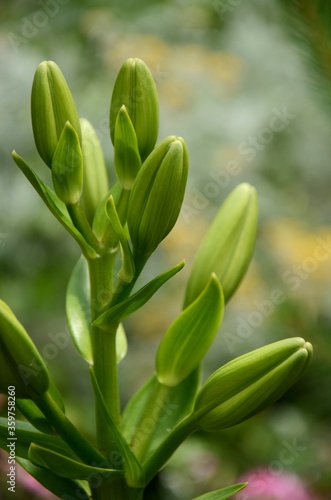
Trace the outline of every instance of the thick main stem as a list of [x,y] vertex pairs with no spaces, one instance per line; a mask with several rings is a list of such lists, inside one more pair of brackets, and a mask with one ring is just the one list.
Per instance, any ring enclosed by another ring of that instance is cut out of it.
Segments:
[[[111,331],[105,331],[97,327],[91,327],[91,337],[93,353],[93,368],[96,379],[106,404],[108,412],[116,424],[120,426],[120,406],[116,352],[116,325],[112,325]],[[90,288],[91,304],[91,318],[92,322],[101,314],[110,303],[113,295],[113,273],[115,254],[107,254],[89,261]],[[101,409],[96,399],[95,405],[96,419],[96,430],[97,446],[99,450],[114,467],[124,465],[118,463],[120,457],[108,425],[103,416]],[[133,490],[127,486],[124,478],[119,478],[112,481],[103,481],[99,487],[92,489],[92,496],[94,500],[139,500],[138,490]]]
[[[106,332],[97,327],[91,327],[91,337],[93,353],[93,363],[95,376],[106,403],[107,409],[114,421],[118,424],[120,415],[119,402],[116,351],[116,327],[111,331]],[[91,300],[91,321],[93,322],[104,310],[106,306],[110,303],[112,297],[114,254],[108,254],[89,261],[90,286]],[[96,401],[96,423],[97,445],[100,451],[107,456],[114,448],[114,444],[110,432]]]

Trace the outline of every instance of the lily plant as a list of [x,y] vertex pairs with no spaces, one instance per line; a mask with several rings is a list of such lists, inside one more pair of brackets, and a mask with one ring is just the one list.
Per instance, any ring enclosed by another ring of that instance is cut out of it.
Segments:
[[[222,366],[205,381],[201,382],[201,364],[219,329],[225,306],[241,282],[251,259],[256,237],[258,213],[256,190],[246,182],[238,186],[226,198],[197,251],[185,291],[181,312],[164,333],[155,357],[155,370],[123,409],[118,385],[118,364],[126,354],[127,342],[123,321],[145,305],[158,290],[182,270],[184,261],[161,273],[139,289],[136,283],[150,257],[175,224],[183,203],[189,164],[187,147],[183,137],[169,136],[157,143],[159,126],[159,106],[156,86],[151,72],[142,60],[132,58],[125,61],[114,84],[110,108],[110,135],[114,148],[115,184],[110,187],[102,149],[95,130],[89,121],[79,118],[74,100],[62,72],[54,62],[44,61],[37,67],[32,85],[31,104],[32,127],[37,151],[49,170],[52,188],[14,151],[13,159],[53,215],[78,243],[81,255],[71,274],[66,294],[66,315],[73,342],[86,363],[94,393],[95,411],[94,438],[88,439],[66,415],[65,405],[39,352],[24,327],[7,304],[0,300],[0,390],[14,401],[24,420],[0,419],[0,446],[8,452],[8,436],[15,430],[15,460],[45,487],[61,499],[142,500],[146,487],[165,465],[182,442],[196,431],[216,432],[243,422],[277,400],[303,375],[311,359],[312,345],[301,338],[281,340],[238,357]],[[227,499],[247,485],[242,483],[199,496],[195,500]]]

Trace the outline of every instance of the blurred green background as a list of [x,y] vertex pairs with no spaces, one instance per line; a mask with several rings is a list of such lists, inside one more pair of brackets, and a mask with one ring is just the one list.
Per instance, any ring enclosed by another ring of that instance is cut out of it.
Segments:
[[[315,355],[310,370],[276,405],[246,423],[216,435],[198,434],[183,445],[152,487],[146,498],[188,499],[203,492],[235,482],[241,474],[257,466],[272,467],[277,461],[280,471],[291,470],[300,476],[311,492],[311,498],[331,499],[331,471],[330,391],[331,383],[331,164],[331,99],[329,25],[327,2],[264,0],[192,0],[145,1],[0,0],[0,297],[9,303],[34,339],[67,402],[69,416],[88,434],[93,427],[93,403],[86,366],[70,343],[64,348],[54,346],[54,335],[68,336],[64,310],[65,291],[72,267],[80,254],[77,246],[49,212],[10,158],[14,148],[37,170],[44,180],[49,181],[49,171],[35,152],[29,112],[31,83],[36,66],[44,59],[54,60],[61,68],[69,84],[81,116],[87,117],[97,130],[107,161],[110,177],[114,182],[113,155],[109,135],[108,116],[112,87],[119,68],[127,57],[141,57],[150,67],[158,87],[161,110],[160,138],[173,133],[185,137],[190,151],[190,174],[184,207],[175,229],[159,248],[142,276],[142,283],[185,257],[185,269],[125,324],[131,349],[120,367],[123,405],[153,370],[153,356],[163,332],[179,312],[192,259],[199,242],[223,199],[239,182],[251,182],[259,191],[260,223],[255,255],[245,280],[227,308],[221,331],[204,365],[204,376],[234,357],[264,344],[291,336],[302,336],[313,343]],[[299,448],[288,463],[281,462],[282,451],[297,442]],[[311,39],[324,49],[320,54],[309,47],[309,29],[321,35]],[[308,19],[307,25],[298,23],[297,6]],[[39,499],[38,494],[24,492],[22,498]],[[2,482],[0,497],[6,498],[6,486]]]

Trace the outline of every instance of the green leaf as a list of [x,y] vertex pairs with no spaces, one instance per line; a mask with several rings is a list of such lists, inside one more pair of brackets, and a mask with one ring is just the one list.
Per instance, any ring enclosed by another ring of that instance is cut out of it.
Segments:
[[229,498],[234,494],[240,491],[246,487],[248,483],[241,483],[239,484],[233,485],[228,487],[217,490],[214,491],[194,498],[193,500],[225,500]]
[[93,364],[92,347],[90,337],[91,314],[90,309],[90,286],[87,262],[83,255],[79,259],[72,272],[67,289],[66,300],[66,312],[70,333],[75,346],[80,354],[88,363]]
[[51,171],[54,189],[57,195],[66,205],[78,203],[82,195],[83,183],[83,157],[79,137],[71,124],[67,122],[64,127],[55,150],[53,158]]
[[[28,454],[29,448],[32,442],[71,458],[77,458],[71,449],[60,437],[47,435],[37,431],[30,423],[17,420],[16,423],[15,437],[17,438],[16,442],[16,456],[28,459]],[[0,447],[7,451],[8,439],[8,435],[7,418],[0,418]]]
[[139,487],[143,486],[143,471],[141,465],[134,454],[126,441],[120,432],[108,411],[104,398],[100,389],[93,370],[92,365],[90,368],[90,374],[95,396],[97,400],[104,418],[108,425],[114,441],[123,458],[126,478],[129,485],[135,487]]
[[125,105],[120,108],[116,120],[114,138],[114,162],[117,176],[123,188],[131,190],[136,176],[141,166],[141,160],[138,147],[138,143],[136,133]]
[[170,326],[163,337],[156,356],[156,371],[159,381],[163,384],[170,386],[175,386],[187,377],[200,363],[208,351],[214,339],[217,332],[223,315],[224,305],[224,299],[222,290],[216,274],[212,274],[209,281],[199,296],[185,309],[181,313]]
[[29,449],[29,458],[32,463],[37,466],[51,470],[52,472],[61,477],[72,479],[88,479],[93,474],[97,474],[108,480],[119,476],[123,475],[123,471],[95,466],[89,466],[55,452],[32,443]]
[[25,418],[37,429],[42,433],[51,434],[51,435],[56,433],[54,429],[36,405],[32,400],[24,399],[19,399],[15,402],[17,407]]
[[127,299],[116,305],[111,307],[98,318],[93,324],[107,331],[109,325],[122,320],[143,306],[158,290],[163,284],[176,274],[184,267],[185,263],[184,260],[172,268],[156,277],[151,281]]
[[[17,399],[16,402],[17,407],[27,420],[37,429],[41,432],[48,434],[56,434],[56,432],[52,426],[35,403],[31,400],[25,399]],[[50,387],[48,391],[52,398],[58,405],[62,412],[65,412],[64,404],[61,396],[54,383],[51,381]]]
[[165,400],[161,400],[156,396],[157,390],[160,385],[155,374],[137,391],[127,405],[123,413],[122,420],[123,433],[126,439],[134,449],[139,446],[140,442],[144,437],[144,424],[146,431],[150,422],[150,418],[154,417],[157,421],[150,441],[146,452],[147,458],[161,444],[175,427],[182,420],[191,412],[198,387],[200,379],[200,369],[195,369],[188,377],[175,387],[169,388],[168,396]]
[[28,164],[14,151],[13,151],[12,155],[15,162],[26,177],[35,189],[50,211],[66,229],[77,242],[86,256],[90,258],[96,257],[96,252],[86,241],[78,230],[74,226],[69,218],[67,210],[65,206],[52,190],[42,181]]
[[119,239],[121,247],[122,261],[122,266],[119,272],[119,278],[125,282],[130,283],[134,277],[135,273],[133,258],[132,254],[125,231],[123,228],[116,210],[115,202],[113,196],[111,195],[108,200],[106,204],[106,213],[111,223],[113,228]]
[[40,468],[35,466],[28,460],[17,457],[16,459],[19,464],[33,477],[42,485],[51,492],[61,498],[65,498],[64,494],[68,494],[68,498],[79,498],[83,500],[90,500],[90,493],[88,485],[83,484],[82,482],[60,477],[48,470]]
[[[88,269],[88,265],[84,256],[81,256],[78,261],[73,270],[68,285],[66,297],[66,311],[69,328],[74,344],[81,355],[89,364],[93,364],[93,360],[92,347],[90,337],[91,320],[90,299],[90,286]],[[116,345],[117,361],[120,362],[124,357],[127,351],[127,343],[124,329],[121,324],[117,330],[116,339]]]

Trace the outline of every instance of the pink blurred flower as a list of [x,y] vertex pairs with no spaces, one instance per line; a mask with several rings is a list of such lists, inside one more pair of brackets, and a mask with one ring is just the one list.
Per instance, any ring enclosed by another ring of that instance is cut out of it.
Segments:
[[248,486],[234,497],[237,500],[283,500],[287,499],[296,500],[314,500],[305,487],[300,479],[295,475],[286,471],[278,472],[272,471],[266,468],[258,468],[250,471],[240,477],[238,482],[248,482]]

